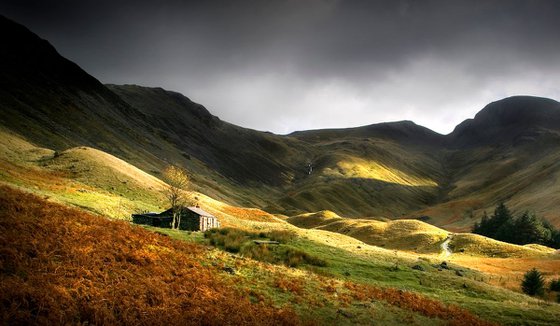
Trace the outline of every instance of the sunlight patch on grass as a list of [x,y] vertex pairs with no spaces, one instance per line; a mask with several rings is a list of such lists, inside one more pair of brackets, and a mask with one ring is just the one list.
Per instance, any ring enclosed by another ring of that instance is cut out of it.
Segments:
[[345,178],[353,178],[372,179],[402,185],[420,187],[418,186],[438,187],[437,183],[431,179],[418,176],[411,175],[397,169],[391,168],[375,161],[369,160],[370,161],[357,158],[338,162],[335,168],[327,168],[322,172],[326,175]]

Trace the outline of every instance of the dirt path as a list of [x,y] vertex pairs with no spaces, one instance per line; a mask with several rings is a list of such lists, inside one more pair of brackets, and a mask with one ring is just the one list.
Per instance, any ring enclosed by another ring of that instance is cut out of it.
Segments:
[[441,247],[443,258],[447,258],[452,255],[452,252],[450,248],[449,249],[449,244],[452,239],[453,235],[451,234],[450,234],[448,236],[441,245]]

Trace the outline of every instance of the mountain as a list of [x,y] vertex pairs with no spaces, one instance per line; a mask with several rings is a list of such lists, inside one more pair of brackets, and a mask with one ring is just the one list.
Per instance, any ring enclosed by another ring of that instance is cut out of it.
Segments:
[[411,121],[401,121],[397,122],[383,123],[354,128],[338,129],[330,129],[303,131],[295,132],[289,135],[309,142],[325,141],[346,138],[378,138],[398,142],[402,144],[407,144],[421,146],[436,147],[442,145],[445,141],[445,136],[439,134],[427,128],[418,125]]
[[68,149],[85,146],[108,153],[158,178],[165,165],[174,164],[186,168],[190,173],[194,190],[234,205],[262,208],[269,212],[292,216],[326,209],[350,218],[420,218],[432,224],[452,230],[467,230],[485,210],[491,210],[497,201],[504,200],[516,211],[530,209],[559,226],[560,165],[560,104],[554,100],[526,96],[508,98],[489,104],[472,119],[464,121],[449,135],[441,135],[409,121],[376,124],[355,128],[300,131],[284,136],[242,128],[221,120],[203,106],[178,93],[162,89],[130,85],[103,85],[78,66],[59,55],[50,44],[20,25],[0,17],[0,34],[5,41],[0,52],[0,127],[36,145],[62,153]]
[[460,148],[502,144],[506,143],[518,145],[524,142],[530,142],[544,135],[554,136],[560,132],[560,103],[550,99],[526,96],[514,96],[489,104],[474,117],[459,124],[449,136],[451,146]]
[[[233,126],[214,117],[202,106],[179,94],[158,89],[122,86],[118,91],[115,86],[110,89],[89,75],[76,65],[60,56],[50,44],[22,26],[2,17],[0,21],[1,35],[7,41],[0,54],[1,69],[0,84],[1,107],[0,124],[39,145],[61,151],[71,147],[84,146],[94,147],[115,155],[151,173],[158,174],[160,170],[171,162],[185,167],[192,172],[194,182],[211,195],[247,205],[260,205],[264,202],[251,192],[245,190],[262,184],[273,186],[280,185],[289,173],[289,167],[272,159],[273,155],[290,160],[289,149],[283,143],[293,146],[289,140],[277,141],[280,137]],[[142,100],[132,101],[137,96],[141,96]],[[137,105],[132,106],[124,100],[128,100]],[[114,92],[119,92],[122,98]]]
[[465,227],[470,225],[471,216],[479,217],[483,210],[493,210],[487,203],[505,201],[518,213],[527,210],[534,210],[539,215],[547,218],[556,225],[560,225],[560,218],[554,207],[560,195],[559,179],[560,173],[560,103],[550,99],[525,96],[514,96],[489,104],[474,117],[459,124],[451,134],[447,136],[445,167],[449,172],[449,189],[446,193],[446,197],[441,203],[418,213],[430,215],[447,215],[447,224],[454,219],[457,226],[464,222]]

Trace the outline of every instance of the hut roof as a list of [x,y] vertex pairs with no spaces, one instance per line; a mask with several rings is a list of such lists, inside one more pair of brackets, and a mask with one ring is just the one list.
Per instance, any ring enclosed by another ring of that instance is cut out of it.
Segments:
[[[209,217],[216,217],[211,214],[205,211],[199,207],[185,207],[185,209],[187,209],[196,214],[200,216]],[[159,214],[160,215],[170,215],[172,214],[172,210],[171,208]]]
[[198,207],[187,207],[187,209],[197,214],[198,215],[206,217],[214,217],[213,215],[209,213]]

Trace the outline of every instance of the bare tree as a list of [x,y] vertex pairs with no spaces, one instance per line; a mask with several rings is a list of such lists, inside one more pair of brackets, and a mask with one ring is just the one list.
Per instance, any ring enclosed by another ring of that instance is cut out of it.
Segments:
[[178,229],[181,221],[182,209],[187,203],[187,191],[189,183],[189,178],[187,172],[182,168],[171,165],[164,169],[163,173],[165,180],[167,183],[167,187],[165,191],[166,198],[168,199],[171,206],[173,216],[172,225],[172,229]]

